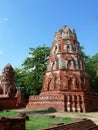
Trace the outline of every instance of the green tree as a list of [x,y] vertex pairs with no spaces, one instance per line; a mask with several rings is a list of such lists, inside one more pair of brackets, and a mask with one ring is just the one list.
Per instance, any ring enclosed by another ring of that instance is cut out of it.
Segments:
[[98,53],[91,57],[86,55],[84,51],[84,47],[82,45],[81,50],[82,54],[85,60],[84,59],[85,65],[86,70],[89,75],[89,80],[91,89],[93,90],[96,95],[98,95]]
[[86,70],[87,71],[89,75],[89,79],[91,88],[97,96],[98,94],[98,54],[93,55],[95,56],[89,57],[91,56],[86,56],[85,60]]
[[91,80],[92,82],[92,84],[91,84],[94,90],[95,94],[97,94],[98,96],[98,53],[93,56],[92,57],[92,67],[94,74],[94,75]]
[[19,68],[14,68],[15,76],[15,84],[16,88],[20,87],[26,97],[27,94],[25,84],[25,78],[26,74],[24,70]]
[[92,59],[94,63],[96,72],[96,78],[98,75],[98,53],[96,53],[93,57],[92,55]]
[[27,57],[22,65],[23,67],[22,71],[23,77],[24,78],[20,80],[23,80],[24,90],[26,95],[34,95],[39,94],[42,87],[43,77],[44,74],[46,69],[47,60],[50,53],[50,48],[45,46],[44,44],[44,46],[40,46],[36,48],[30,48],[29,57]]

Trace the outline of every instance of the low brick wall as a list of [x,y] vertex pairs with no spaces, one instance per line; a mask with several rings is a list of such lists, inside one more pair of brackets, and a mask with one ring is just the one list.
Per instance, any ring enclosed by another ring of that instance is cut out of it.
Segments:
[[98,126],[91,120],[89,119],[86,119],[76,122],[68,124],[64,124],[57,126],[45,129],[40,129],[43,130],[98,130]]
[[29,98],[29,102],[26,107],[26,108],[34,110],[44,110],[53,109],[59,111],[65,111],[65,110],[64,95],[62,95],[58,94],[60,95],[46,95],[34,96],[30,96]]
[[98,111],[98,96],[94,96],[89,95],[85,96],[84,97],[86,102],[85,107],[86,108],[86,112],[97,111]]
[[15,97],[11,98],[7,97],[0,97],[0,110],[5,109],[16,108],[17,98]]
[[9,109],[17,108],[21,107],[25,107],[26,103],[25,105],[25,101],[24,98],[20,95],[19,95],[16,97],[11,97],[0,95],[0,110]]
[[17,117],[19,118],[14,118],[8,117],[10,118],[5,117],[1,117],[0,120],[0,130],[25,130],[25,119],[23,118]]

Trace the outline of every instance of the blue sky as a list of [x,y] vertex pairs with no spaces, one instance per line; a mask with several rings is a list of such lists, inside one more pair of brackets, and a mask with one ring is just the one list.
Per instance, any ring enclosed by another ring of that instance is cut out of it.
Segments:
[[29,48],[34,48],[40,45],[46,44],[47,46],[51,46],[53,41],[54,35],[54,33],[64,26],[66,25],[70,27],[71,28],[75,28],[77,35],[78,40],[82,46],[84,46],[86,54],[92,56],[98,53],[98,0],[0,0],[0,75],[2,71],[2,70],[7,63],[9,63],[14,67],[21,67],[21,65],[28,55],[29,51]]

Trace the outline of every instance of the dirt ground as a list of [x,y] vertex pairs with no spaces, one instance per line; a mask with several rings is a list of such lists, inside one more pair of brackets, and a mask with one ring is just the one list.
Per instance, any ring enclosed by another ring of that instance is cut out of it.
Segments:
[[[58,117],[69,117],[77,119],[82,119],[86,118],[90,119],[96,123],[98,126],[98,112],[92,112],[86,113],[72,112],[56,112],[52,114]],[[51,114],[50,112],[49,116]]]
[[20,112],[26,112],[28,115],[28,113],[31,114],[36,114],[41,115],[39,114],[43,115],[41,114],[46,115],[47,115],[59,117],[68,117],[76,119],[82,119],[86,118],[90,119],[96,123],[98,126],[98,112],[90,112],[86,113],[74,112],[55,112],[47,113],[49,112],[46,113],[42,112],[44,113],[40,112],[36,113],[38,112],[35,113],[31,111],[33,110],[26,109],[24,108],[22,109],[16,109],[13,111]]

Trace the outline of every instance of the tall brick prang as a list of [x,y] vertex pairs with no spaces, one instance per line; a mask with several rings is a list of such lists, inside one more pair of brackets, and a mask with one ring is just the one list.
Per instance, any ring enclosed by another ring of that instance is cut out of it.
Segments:
[[[70,29],[69,27],[65,26],[64,27],[64,28],[55,33],[54,40],[51,49],[50,55],[48,61],[46,73],[45,73],[43,81],[43,86],[41,92],[39,96],[30,96],[29,101],[28,105],[27,103],[27,108],[38,109],[54,109],[64,111],[75,111],[84,112],[89,111],[98,110],[98,97],[94,96],[94,95],[90,88],[89,80],[89,76],[86,71],[85,69],[85,65],[84,60],[85,60],[82,55],[81,51],[80,44],[77,39],[77,37],[74,29]],[[94,103],[93,101],[94,99]],[[91,105],[92,103],[92,107]]]

